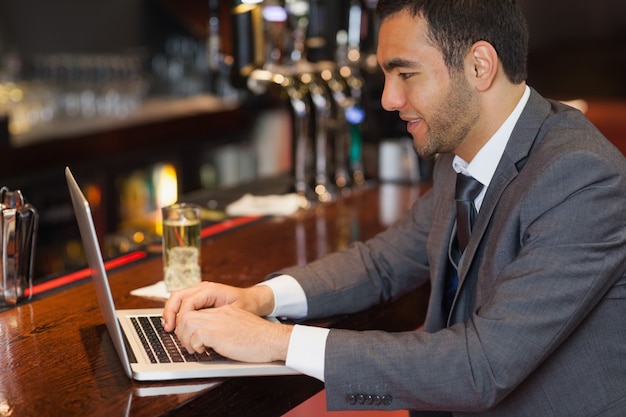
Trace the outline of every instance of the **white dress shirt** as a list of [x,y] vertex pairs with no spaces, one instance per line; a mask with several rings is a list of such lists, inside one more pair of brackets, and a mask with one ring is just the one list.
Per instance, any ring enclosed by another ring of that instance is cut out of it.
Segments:
[[[453,167],[455,171],[470,175],[483,184],[483,189],[474,202],[479,212],[486,191],[492,179],[514,127],[518,120],[530,96],[530,88],[526,86],[524,94],[515,108],[500,128],[480,150],[469,164],[457,155],[453,161]],[[289,342],[286,365],[304,374],[314,377],[323,382],[324,378],[325,348],[327,336],[331,329],[302,325],[295,325]],[[281,275],[259,284],[269,286],[275,294],[275,308],[271,315],[275,317],[286,317],[297,319],[306,317],[308,308],[305,294],[301,286],[292,276]]]

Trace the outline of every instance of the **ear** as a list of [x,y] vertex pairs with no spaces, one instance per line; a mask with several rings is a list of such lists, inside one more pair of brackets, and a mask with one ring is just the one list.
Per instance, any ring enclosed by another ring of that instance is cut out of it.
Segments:
[[493,83],[497,73],[499,65],[499,61],[497,53],[494,47],[489,43],[485,41],[479,41],[473,44],[467,56],[466,67],[470,73],[468,75],[470,81],[478,91],[485,91],[490,88]]

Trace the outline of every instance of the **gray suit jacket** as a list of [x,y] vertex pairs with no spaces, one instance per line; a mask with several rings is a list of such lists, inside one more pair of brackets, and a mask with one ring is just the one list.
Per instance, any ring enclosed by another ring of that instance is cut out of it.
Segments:
[[460,284],[451,313],[444,318],[441,307],[447,262],[447,248],[454,221],[453,199],[455,174],[451,167],[452,155],[441,155],[436,164],[432,189],[418,199],[407,215],[375,238],[307,265],[282,271],[296,277],[306,292],[310,318],[357,311],[394,298],[431,280],[431,293],[424,331],[394,333],[332,329],[326,342],[325,381],[328,409],[400,409],[453,411],[455,416],[470,415],[518,417],[573,416],[626,416],[626,159],[576,110],[544,99],[534,90],[514,130],[484,200],[460,268]]

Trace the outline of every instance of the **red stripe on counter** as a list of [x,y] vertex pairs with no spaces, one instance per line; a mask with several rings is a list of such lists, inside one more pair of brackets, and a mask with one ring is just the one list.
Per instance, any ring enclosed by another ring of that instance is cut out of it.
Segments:
[[[25,296],[33,295],[59,287],[63,285],[66,285],[91,276],[91,272],[90,268],[86,268],[37,285],[34,285],[29,292],[28,288],[25,292]],[[105,269],[108,270],[122,266],[143,258],[147,256],[147,252],[133,252],[117,258],[104,262]]]
[[[25,297],[29,297],[47,291],[87,278],[91,276],[91,271],[89,267],[36,285],[25,291]],[[231,219],[228,219],[207,227],[201,230],[201,238],[205,238],[252,222],[263,216],[243,216]],[[147,257],[148,253],[144,251],[136,251],[105,262],[104,265],[107,271]]]
[[226,220],[225,220],[213,225],[209,226],[205,228],[201,231],[201,238],[205,238],[218,233],[252,222],[262,217],[263,216],[244,216]]

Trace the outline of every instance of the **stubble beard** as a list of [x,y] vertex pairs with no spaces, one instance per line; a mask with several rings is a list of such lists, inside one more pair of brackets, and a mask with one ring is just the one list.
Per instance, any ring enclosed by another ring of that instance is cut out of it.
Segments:
[[424,142],[419,145],[415,139],[413,142],[415,150],[422,158],[427,158],[439,153],[453,152],[463,141],[478,121],[480,114],[479,94],[472,90],[467,81],[461,74],[453,75],[449,89],[438,105],[434,107],[433,116],[428,120],[424,119],[427,129]]

